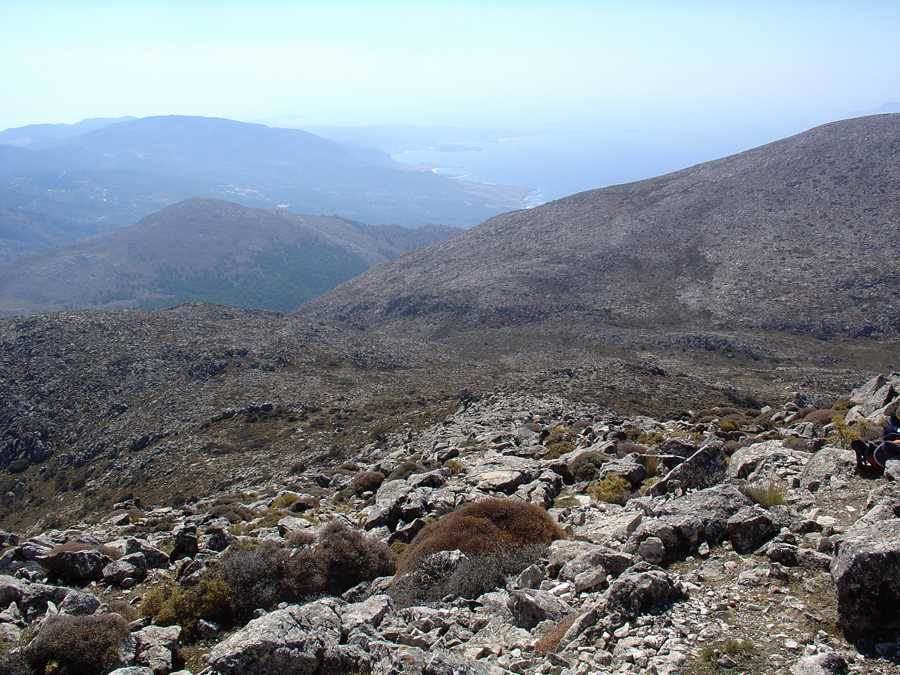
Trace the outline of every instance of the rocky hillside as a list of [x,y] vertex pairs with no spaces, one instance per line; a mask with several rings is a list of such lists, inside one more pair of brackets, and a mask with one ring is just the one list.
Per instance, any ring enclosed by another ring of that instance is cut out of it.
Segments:
[[457,231],[453,228],[431,225],[412,230],[398,226],[369,226],[336,218],[299,215],[283,209],[253,209],[229,202],[206,199],[191,199],[169,206],[129,227],[18,259],[0,269],[0,313],[10,314],[78,308],[107,308],[167,306],[191,300],[287,311],[373,266],[419,246],[432,243]]
[[[445,416],[458,400],[503,391],[561,394],[575,401],[586,400],[624,414],[638,412],[668,419],[685,416],[685,410],[721,405],[757,406],[790,400],[799,387],[813,402],[822,403],[866,378],[858,368],[836,367],[813,344],[805,359],[784,357],[780,351],[759,355],[721,349],[688,351],[658,366],[645,351],[627,358],[546,344],[526,354],[470,345],[456,346],[382,337],[289,314],[192,303],[164,310],[77,311],[0,319],[0,470],[11,471],[0,492],[16,494],[16,499],[0,503],[0,527],[24,529],[49,514],[67,523],[101,511],[127,491],[151,504],[171,504],[221,489],[255,484],[266,475],[286,480],[301,467],[350,459],[373,437],[390,430],[417,429]],[[862,344],[848,343],[868,365],[878,361]]]
[[414,329],[429,335],[539,323],[544,334],[568,331],[581,335],[602,329],[796,331],[821,334],[897,336],[900,311],[900,280],[894,262],[900,253],[895,224],[900,220],[900,144],[900,114],[887,114],[835,122],[759,148],[657,178],[578,194],[529,210],[503,214],[457,236],[375,268],[302,308],[305,313],[400,334]]
[[355,461],[309,467],[288,483],[263,477],[251,487],[196,496],[176,508],[155,506],[126,494],[99,519],[64,528],[49,520],[32,532],[1,533],[0,618],[5,673],[84,672],[127,675],[372,672],[548,675],[717,673],[868,674],[900,673],[898,623],[900,536],[900,462],[889,462],[884,475],[857,470],[854,453],[841,447],[852,437],[878,436],[880,420],[897,407],[900,373],[874,379],[823,409],[798,400],[777,408],[696,410],[688,420],[662,422],[643,416],[623,416],[557,395],[500,394],[464,401],[433,424],[384,433],[360,448]]

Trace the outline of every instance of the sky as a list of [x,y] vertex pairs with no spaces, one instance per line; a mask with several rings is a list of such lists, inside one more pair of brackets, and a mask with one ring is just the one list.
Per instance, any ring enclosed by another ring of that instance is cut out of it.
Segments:
[[174,114],[211,116],[289,126],[406,124],[438,125],[581,134],[596,152],[606,153],[604,163],[636,164],[629,175],[715,158],[799,132],[825,122],[871,112],[900,99],[900,3],[895,0],[662,1],[394,0],[375,1],[111,0],[0,0],[0,130],[35,123],[73,123],[85,118]]

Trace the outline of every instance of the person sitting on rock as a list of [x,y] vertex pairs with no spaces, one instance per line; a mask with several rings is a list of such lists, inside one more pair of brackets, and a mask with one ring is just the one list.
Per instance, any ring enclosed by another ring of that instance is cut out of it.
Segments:
[[873,442],[867,443],[861,440],[854,440],[851,444],[851,448],[856,452],[857,470],[861,471],[866,467],[871,467],[883,471],[887,461],[892,458],[900,458],[900,420],[895,414],[891,414],[889,420],[884,426],[882,432],[882,441],[878,443]]

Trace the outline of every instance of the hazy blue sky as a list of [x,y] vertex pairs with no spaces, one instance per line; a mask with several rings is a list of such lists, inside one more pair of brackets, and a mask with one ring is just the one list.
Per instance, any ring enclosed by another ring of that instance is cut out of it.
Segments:
[[692,145],[715,157],[900,100],[900,2],[893,0],[706,2],[453,1],[204,1],[0,0],[0,129],[34,123],[75,122],[84,118],[173,114],[216,116],[248,121],[287,119],[293,125],[425,124],[579,132],[602,136],[611,144],[677,153]]

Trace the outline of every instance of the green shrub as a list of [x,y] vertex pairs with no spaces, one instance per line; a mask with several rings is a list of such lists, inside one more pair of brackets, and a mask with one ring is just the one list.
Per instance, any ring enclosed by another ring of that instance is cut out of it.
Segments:
[[528,546],[498,550],[481,554],[468,554],[458,561],[453,554],[442,555],[438,553],[427,557],[420,562],[414,570],[394,580],[389,592],[396,605],[403,607],[439,602],[447,597],[475,599],[486,593],[504,586],[506,575],[519,572],[539,556],[544,547]]
[[833,444],[848,449],[854,440],[860,440],[867,441],[874,440],[880,437],[880,429],[863,419],[853,423],[847,424],[842,414],[837,414],[832,419],[832,424],[833,432],[828,436],[828,441]]
[[19,458],[10,463],[8,467],[8,472],[11,474],[17,474],[23,472],[29,468],[30,464],[27,459],[23,458]]
[[232,524],[252,520],[255,515],[253,511],[245,507],[235,503],[225,504],[214,504],[208,514],[214,518],[224,518]]
[[742,492],[753,501],[764,508],[768,509],[776,505],[785,505],[786,486],[780,483],[769,481],[764,484],[762,482],[747,485],[742,488]]
[[718,662],[724,653],[734,657],[746,657],[752,655],[757,651],[755,646],[752,642],[736,639],[728,639],[728,640],[716,642],[703,647],[699,655],[702,663],[718,666]]
[[590,450],[578,454],[569,464],[569,469],[575,479],[581,481],[588,481],[593,480],[597,476],[599,468],[606,462],[610,461],[610,457],[596,450]]
[[598,485],[588,486],[587,491],[588,495],[596,501],[624,505],[627,497],[631,489],[631,485],[629,481],[617,475],[611,474],[605,477]]
[[298,494],[291,492],[284,492],[273,500],[270,506],[276,509],[287,509],[299,498]]
[[654,445],[663,442],[665,439],[665,435],[658,431],[649,432],[641,429],[630,429],[625,432],[627,440],[636,444],[649,445]]
[[570,495],[560,495],[553,501],[553,508],[578,508],[582,503],[576,498]]
[[387,478],[386,480],[405,480],[414,474],[424,472],[426,469],[421,465],[415,462],[409,461],[405,461],[398,466]]
[[323,579],[312,549],[291,549],[283,541],[267,540],[252,548],[229,548],[222,556],[219,567],[222,578],[229,590],[231,613],[240,620],[249,618],[256,609],[270,610],[281,601],[296,602],[322,591]]
[[356,496],[360,496],[366,492],[377,492],[377,491],[385,479],[385,477],[382,473],[373,471],[368,471],[357,474],[350,483],[350,488]]
[[565,454],[574,450],[576,446],[575,444],[568,440],[560,440],[552,442],[545,443],[546,451],[542,456],[543,459],[549,460],[556,459]]
[[741,427],[741,423],[739,419],[733,418],[725,419],[719,422],[719,427],[721,431],[726,433],[738,431]]
[[442,466],[450,471],[452,476],[457,476],[463,467],[462,463],[455,459],[449,459],[444,462]]
[[794,436],[796,437],[790,437],[784,440],[783,444],[786,448],[797,451],[807,451],[808,443],[807,439],[802,438]]
[[150,616],[155,624],[164,626],[179,625],[187,634],[193,634],[199,619],[224,623],[230,619],[233,596],[231,589],[219,572],[207,571],[196,585],[186,588],[175,585],[163,585],[155,587],[146,593],[140,608],[141,615]]
[[818,427],[824,426],[832,422],[833,419],[839,416],[842,416],[842,412],[835,410],[814,410],[802,418],[803,423],[811,423]]
[[56,675],[91,675],[106,672],[119,660],[119,650],[129,632],[128,625],[119,614],[101,614],[97,615],[76,617],[64,615],[52,615],[46,619],[35,637],[23,650],[24,658],[36,673],[52,673]]
[[646,455],[641,459],[646,472],[646,478],[652,478],[657,476],[661,465],[659,455]]
[[622,458],[632,453],[643,454],[647,452],[648,450],[647,446],[640,443],[635,443],[624,441],[626,442],[620,442],[616,444],[616,454],[618,458]]

